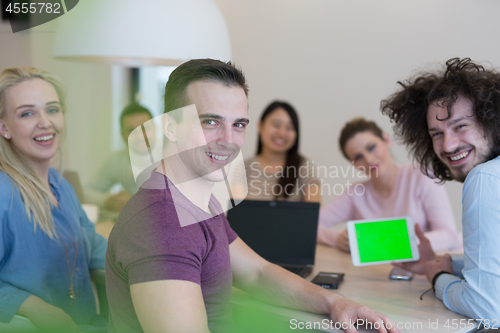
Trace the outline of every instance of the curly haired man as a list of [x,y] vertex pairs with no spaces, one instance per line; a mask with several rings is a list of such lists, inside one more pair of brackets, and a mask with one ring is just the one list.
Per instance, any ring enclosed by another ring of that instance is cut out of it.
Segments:
[[426,275],[436,294],[450,310],[483,322],[486,327],[499,327],[500,307],[500,195],[500,74],[494,70],[485,68],[467,59],[454,58],[447,61],[445,70],[441,72],[425,73],[404,82],[399,82],[403,89],[381,102],[381,109],[395,124],[395,132],[409,148],[424,174],[442,181],[456,180],[464,183],[462,200],[463,208],[462,216],[464,251],[464,256],[436,256],[424,236],[420,233],[421,261],[414,263],[406,263],[398,266]]

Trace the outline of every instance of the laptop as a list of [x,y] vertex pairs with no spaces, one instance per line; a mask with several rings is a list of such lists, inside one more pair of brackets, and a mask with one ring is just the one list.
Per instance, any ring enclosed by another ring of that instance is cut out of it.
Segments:
[[245,243],[257,253],[270,262],[277,264],[303,277],[310,274],[314,266],[319,212],[319,203],[244,200],[235,207],[229,210],[227,217],[231,227]]

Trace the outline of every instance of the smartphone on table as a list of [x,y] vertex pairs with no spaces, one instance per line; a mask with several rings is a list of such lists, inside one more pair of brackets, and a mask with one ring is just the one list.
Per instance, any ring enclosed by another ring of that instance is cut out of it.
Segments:
[[391,271],[389,275],[389,279],[396,280],[411,280],[413,276],[413,273],[406,270],[398,267],[394,267]]

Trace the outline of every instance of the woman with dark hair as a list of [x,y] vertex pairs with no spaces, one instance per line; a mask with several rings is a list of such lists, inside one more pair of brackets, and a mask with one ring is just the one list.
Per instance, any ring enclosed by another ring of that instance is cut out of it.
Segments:
[[258,125],[259,132],[257,152],[255,157],[245,161],[248,184],[248,192],[247,199],[260,200],[275,200],[320,202],[319,181],[315,176],[312,163],[299,154],[299,141],[300,133],[298,116],[293,107],[288,103],[280,101],[273,101],[263,112]]
[[389,148],[391,143],[389,136],[385,133],[372,121],[368,121],[363,118],[355,118],[346,124],[342,130],[339,140],[339,144],[343,155],[368,177],[367,181],[354,185],[346,190],[342,195],[323,207],[320,212],[318,235],[318,241],[345,251],[349,252],[349,243],[347,230],[331,228],[335,225],[351,220],[406,216],[411,216],[414,222],[430,241],[433,249],[437,251],[451,249],[457,246],[459,238],[448,198],[444,188],[422,173],[419,168],[411,165],[396,165],[392,159]]

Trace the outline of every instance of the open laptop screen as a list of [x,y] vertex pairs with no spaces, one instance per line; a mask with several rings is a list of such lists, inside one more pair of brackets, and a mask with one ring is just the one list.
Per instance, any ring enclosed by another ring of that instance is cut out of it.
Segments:
[[306,203],[270,201],[258,201],[244,200],[234,208],[228,211],[228,220],[232,228],[247,245],[264,258],[273,263],[299,265],[314,265],[319,208],[319,203]]

